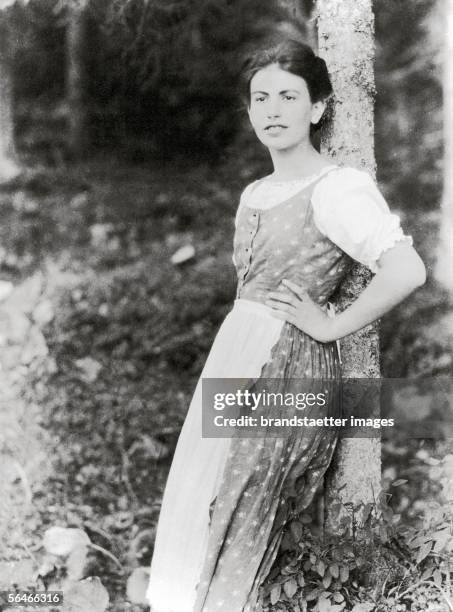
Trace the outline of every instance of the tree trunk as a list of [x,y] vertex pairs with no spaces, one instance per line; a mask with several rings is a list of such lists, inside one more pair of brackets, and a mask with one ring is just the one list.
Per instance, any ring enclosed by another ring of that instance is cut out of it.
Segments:
[[444,61],[443,88],[444,120],[444,166],[443,173],[444,179],[441,212],[440,241],[435,272],[436,279],[453,294],[453,0],[443,0],[445,24]]
[[[372,0],[316,0],[319,53],[326,61],[332,80],[335,96],[330,108],[331,118],[322,135],[321,150],[339,164],[364,168],[375,175],[374,138],[374,19],[372,11]],[[380,440],[360,438],[340,440],[326,483],[326,528],[332,532],[336,531],[339,518],[329,511],[335,501],[357,504],[371,502],[379,496],[381,475],[380,450]],[[379,378],[379,366],[378,327],[375,323],[341,341],[344,378]],[[370,279],[370,273],[363,267],[356,264],[351,274],[342,287],[338,302],[340,310],[354,300]]]
[[85,62],[87,26],[84,2],[78,2],[73,4],[69,10],[69,17],[67,25],[66,41],[67,63],[67,76],[66,91],[69,108],[69,146],[73,157],[81,157],[86,152],[89,145],[87,112],[86,97],[86,75]]
[[9,181],[14,178],[20,173],[20,169],[17,160],[14,142],[13,103],[11,76],[8,63],[0,52],[0,183]]

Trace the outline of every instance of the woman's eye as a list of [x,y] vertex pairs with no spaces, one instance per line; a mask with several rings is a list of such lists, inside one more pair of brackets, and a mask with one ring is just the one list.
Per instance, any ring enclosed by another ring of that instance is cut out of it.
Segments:
[[255,102],[261,102],[265,100],[264,96],[259,96],[261,97],[256,97],[255,100]]
[[295,100],[295,96],[289,95],[285,95],[284,98],[286,100]]

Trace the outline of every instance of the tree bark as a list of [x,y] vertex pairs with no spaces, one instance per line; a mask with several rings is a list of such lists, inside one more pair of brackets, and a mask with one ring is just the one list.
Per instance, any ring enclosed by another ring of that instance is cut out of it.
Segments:
[[453,0],[443,0],[443,5],[445,24],[444,60],[443,83],[444,133],[444,166],[443,173],[444,179],[441,209],[440,240],[435,271],[436,279],[448,290],[453,294]]
[[0,183],[9,181],[16,177],[21,171],[18,164],[14,142],[13,101],[12,86],[10,71],[8,62],[0,52]]
[[83,156],[89,146],[87,108],[86,101],[86,70],[85,66],[86,38],[87,27],[85,9],[85,1],[76,2],[70,6],[66,35],[67,73],[66,91],[69,108],[69,145],[72,155],[77,158]]
[[[321,150],[339,164],[368,169],[371,174],[375,175],[374,138],[374,18],[372,10],[372,0],[316,0],[319,53],[326,61],[330,73],[335,94],[329,110],[329,119],[323,132]],[[339,519],[330,510],[334,502],[357,504],[371,502],[379,496],[381,475],[380,439],[345,439],[340,441],[326,482],[326,528],[332,532],[336,531]],[[379,360],[378,327],[374,324],[342,340],[341,344],[344,378],[379,378]],[[341,311],[355,299],[370,279],[370,274],[363,266],[355,265],[349,277],[343,285],[337,305]]]

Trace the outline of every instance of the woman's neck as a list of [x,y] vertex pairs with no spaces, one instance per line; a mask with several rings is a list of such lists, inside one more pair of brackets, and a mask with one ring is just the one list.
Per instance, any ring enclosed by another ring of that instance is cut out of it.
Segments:
[[293,148],[284,150],[270,149],[270,153],[274,167],[274,171],[272,177],[279,180],[290,180],[307,177],[317,173],[329,164],[327,160],[317,152],[309,141],[306,141]]

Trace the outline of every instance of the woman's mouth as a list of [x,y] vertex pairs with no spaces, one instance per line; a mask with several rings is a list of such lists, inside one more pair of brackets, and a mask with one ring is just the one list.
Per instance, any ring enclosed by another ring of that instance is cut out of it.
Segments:
[[272,124],[265,127],[265,129],[266,133],[271,134],[275,134],[275,135],[279,134],[287,128],[287,126],[280,124]]

